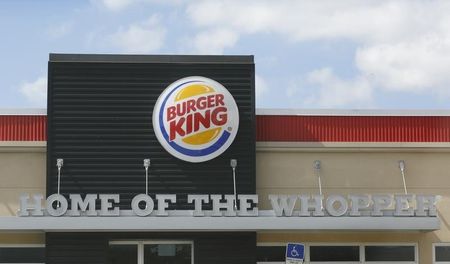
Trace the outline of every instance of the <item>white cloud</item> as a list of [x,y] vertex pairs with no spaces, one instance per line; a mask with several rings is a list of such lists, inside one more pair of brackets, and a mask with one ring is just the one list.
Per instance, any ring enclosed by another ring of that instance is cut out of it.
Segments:
[[231,47],[235,45],[238,39],[238,35],[233,31],[226,29],[222,29],[218,28],[220,29],[209,30],[198,33],[194,38],[193,41],[194,48],[197,54],[223,54],[225,49],[226,48]]
[[255,77],[255,92],[256,100],[258,100],[268,92],[269,92],[269,88],[267,83],[265,79],[260,76],[256,74]]
[[[355,63],[359,76],[354,76],[354,81],[366,79],[375,89],[380,87],[387,91],[397,91],[421,93],[431,92],[437,96],[450,95],[450,76],[447,72],[450,66],[450,1],[440,0],[431,1],[411,0],[388,0],[384,1],[374,0],[363,1],[359,0],[329,0],[319,1],[297,0],[282,0],[278,1],[266,0],[202,0],[189,3],[185,12],[195,26],[203,30],[213,30],[226,27],[237,40],[243,35],[262,33],[269,33],[277,35],[283,40],[294,42],[319,41],[334,39],[342,39],[354,42],[357,47],[355,54]],[[320,97],[322,102],[326,102],[325,95]],[[227,47],[233,45],[231,41]]]
[[439,95],[450,95],[450,74],[448,74],[450,67],[450,36],[445,38],[433,36],[419,38],[413,42],[401,42],[393,44],[375,44],[371,46],[358,49],[356,56],[356,62],[359,69],[366,75],[371,77],[377,84],[381,85],[384,89],[392,91],[405,91],[419,93],[426,93],[430,92]]
[[138,1],[136,0],[91,0],[94,4],[98,4],[112,11],[118,11],[122,10],[132,4]]
[[20,91],[26,98],[30,103],[43,107],[47,106],[46,105],[47,93],[47,79],[45,76],[41,76],[43,77],[40,77],[36,80],[32,82],[24,82],[20,87]]
[[141,23],[130,24],[127,28],[121,27],[118,31],[110,36],[109,39],[112,45],[120,48],[123,52],[130,53],[148,53],[156,51],[160,49],[163,45],[165,40],[166,34],[166,28],[160,24],[160,19],[158,15],[154,15],[147,20]]
[[[360,41],[375,39],[380,40],[403,37],[403,31],[410,21],[411,15],[404,15],[410,12],[417,13],[421,6],[414,5],[411,1],[373,1],[347,0],[337,1],[333,0],[323,1],[309,1],[287,0],[276,1],[266,0],[250,0],[246,1],[234,0],[205,0],[191,2],[187,9],[187,13],[191,20],[199,27],[211,27],[226,26],[242,34],[248,33],[269,32],[278,33],[294,41],[301,41],[328,38],[347,38]],[[427,25],[428,21],[420,21]]]
[[[322,68],[308,73],[305,78],[292,84],[287,91],[288,96],[296,106],[312,108],[329,108],[350,107],[366,108],[372,105],[372,99],[373,90],[368,80],[362,77],[358,77],[354,79],[346,80],[342,79],[334,73],[332,69],[328,68]],[[308,92],[306,95],[303,88],[308,87]]]

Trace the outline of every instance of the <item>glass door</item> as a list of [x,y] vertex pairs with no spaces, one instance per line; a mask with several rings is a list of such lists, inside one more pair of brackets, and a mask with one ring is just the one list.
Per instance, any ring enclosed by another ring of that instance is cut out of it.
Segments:
[[112,241],[109,243],[108,262],[110,264],[193,264],[193,241],[151,241]]
[[144,264],[192,264],[192,244],[190,243],[166,242],[168,243],[159,243],[155,244],[151,243],[144,243]]

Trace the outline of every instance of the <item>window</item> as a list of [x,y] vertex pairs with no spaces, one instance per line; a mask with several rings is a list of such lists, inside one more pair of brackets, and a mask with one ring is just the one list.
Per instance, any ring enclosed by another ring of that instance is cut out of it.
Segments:
[[[324,263],[330,264],[347,263],[364,263],[368,264],[372,263],[380,264],[384,263],[389,264],[397,263],[402,264],[414,264],[418,263],[418,253],[416,244],[371,244],[321,243],[305,243],[305,263],[317,264]],[[260,264],[266,263],[277,264],[285,263],[285,259],[286,243],[260,243],[257,247],[257,263]],[[440,248],[440,257],[450,257],[450,242],[445,250]],[[450,264],[450,262],[442,262],[442,264]],[[440,262],[435,262],[440,264]]]
[[439,264],[450,264],[450,243],[436,243],[438,244],[433,244],[433,255],[434,263]]
[[359,262],[360,258],[360,251],[359,246],[313,246],[312,244],[309,248],[309,257],[311,262],[318,262],[322,261],[322,262],[326,261],[343,262],[341,261],[347,262],[351,261],[355,262]]
[[109,246],[108,259],[108,264],[193,264],[193,243],[190,241],[111,241]]
[[113,244],[109,246],[109,252],[108,256],[109,260],[108,263],[113,264],[135,264],[137,263],[138,255],[138,249],[137,245],[127,245],[117,244]]
[[414,263],[416,260],[415,246],[409,245],[369,245],[365,247],[365,261],[370,262],[381,262],[385,261],[394,262],[410,262]]
[[192,264],[191,253],[191,244],[151,244],[149,245],[144,245],[144,264]]
[[0,245],[0,263],[45,263],[45,245],[40,245],[35,244],[31,245],[23,245],[17,244],[19,245]]
[[286,246],[284,245],[272,245],[269,244],[265,245],[258,245],[257,248],[257,263],[285,263]]

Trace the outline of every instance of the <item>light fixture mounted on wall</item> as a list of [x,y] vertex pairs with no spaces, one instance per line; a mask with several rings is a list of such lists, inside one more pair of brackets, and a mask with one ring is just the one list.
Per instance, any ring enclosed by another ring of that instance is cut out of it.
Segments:
[[146,186],[145,191],[146,189],[146,195],[148,195],[148,181],[149,173],[148,173],[150,165],[150,159],[144,159],[143,161],[143,165],[145,169],[146,177]]
[[319,194],[321,195],[323,194],[322,191],[321,174],[320,176],[321,165],[321,161],[319,160],[315,160],[313,164],[313,167],[318,178]]
[[400,171],[402,176],[404,190],[405,194],[408,194],[407,189],[405,177],[405,171],[406,165],[404,160],[399,160],[398,162]]
[[237,208],[237,198],[236,181],[236,174],[237,160],[235,159],[231,159],[230,161],[230,165],[232,169],[233,175],[233,179],[234,195],[235,199],[234,200],[234,209],[236,212]]
[[[62,158],[58,158],[56,164],[58,172],[57,179],[57,191],[58,197],[60,194],[60,188],[61,170],[64,164],[64,160]],[[60,203],[58,202],[57,204],[57,208],[59,208],[60,207]]]

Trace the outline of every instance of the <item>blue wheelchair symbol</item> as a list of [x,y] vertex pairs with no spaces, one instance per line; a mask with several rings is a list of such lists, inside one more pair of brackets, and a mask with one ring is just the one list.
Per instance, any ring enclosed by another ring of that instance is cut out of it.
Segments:
[[304,258],[304,246],[305,245],[301,244],[288,243],[286,249],[286,258],[290,259],[303,260]]

